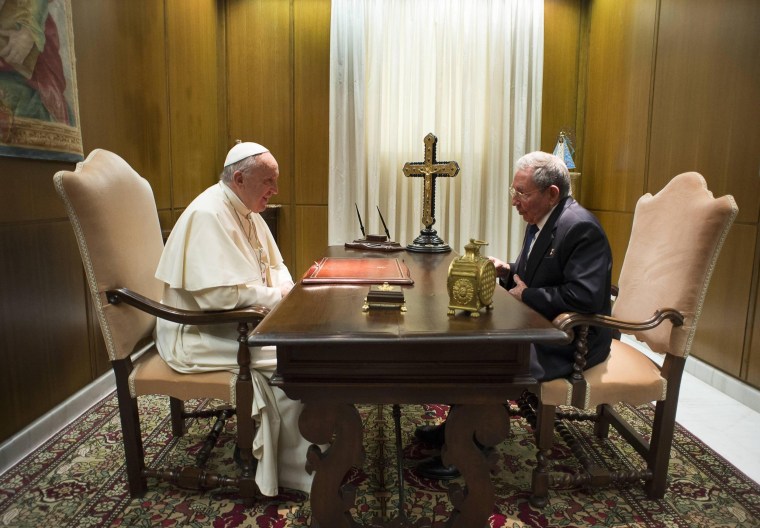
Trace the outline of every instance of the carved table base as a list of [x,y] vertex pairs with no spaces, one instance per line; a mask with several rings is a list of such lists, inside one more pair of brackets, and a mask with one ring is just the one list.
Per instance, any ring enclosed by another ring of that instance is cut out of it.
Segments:
[[[306,403],[299,421],[300,431],[306,440],[321,445],[332,443],[324,452],[316,445],[311,446],[307,455],[307,471],[315,473],[311,491],[312,527],[333,528],[354,528],[361,526],[352,518],[350,510],[355,504],[355,488],[341,483],[352,466],[360,467],[364,460],[362,440],[362,420],[353,404]],[[454,508],[446,526],[450,528],[471,528],[486,526],[495,501],[495,493],[490,474],[496,463],[495,454],[485,455],[474,442],[474,437],[481,445],[491,448],[507,438],[509,430],[509,417],[504,405],[455,405],[449,414],[446,429],[446,444],[441,452],[444,464],[453,464],[459,469],[465,481],[465,488],[453,483],[448,490]],[[371,528],[412,528],[403,511],[399,513],[394,520],[372,522]],[[414,526],[428,525],[424,520]]]

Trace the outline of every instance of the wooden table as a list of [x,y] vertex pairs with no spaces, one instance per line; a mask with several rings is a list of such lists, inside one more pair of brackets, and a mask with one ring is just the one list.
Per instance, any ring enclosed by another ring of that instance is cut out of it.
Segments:
[[444,462],[455,465],[463,475],[467,492],[452,484],[449,492],[454,506],[447,526],[469,528],[486,525],[495,501],[489,463],[473,441],[474,435],[484,446],[494,446],[508,437],[509,419],[504,403],[536,385],[529,373],[529,343],[533,341],[559,343],[565,336],[542,316],[510,296],[503,288],[496,288],[493,311],[482,310],[476,319],[461,311],[448,317],[447,271],[454,254],[388,253],[364,252],[329,246],[326,257],[398,258],[408,265],[414,285],[404,287],[407,312],[393,310],[361,311],[368,285],[304,285],[300,283],[256,328],[249,338],[249,345],[277,345],[278,367],[271,384],[281,387],[290,398],[303,400],[304,406],[299,422],[300,431],[309,442],[332,445],[323,452],[314,444],[309,452],[307,467],[316,472],[311,489],[312,527],[333,528],[356,526],[349,513],[354,498],[341,489],[341,482],[351,467],[363,465],[362,424],[354,403],[456,403],[447,420]]

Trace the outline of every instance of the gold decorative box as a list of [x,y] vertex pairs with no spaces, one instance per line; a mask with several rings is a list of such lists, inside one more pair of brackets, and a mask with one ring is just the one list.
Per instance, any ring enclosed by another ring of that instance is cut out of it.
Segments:
[[465,246],[465,255],[456,259],[450,264],[448,272],[447,286],[449,297],[448,315],[453,315],[457,309],[468,311],[471,317],[480,317],[479,309],[484,306],[488,309],[493,309],[493,295],[496,285],[496,274],[494,265],[488,258],[480,256],[480,246],[487,245],[484,241],[470,239],[470,243]]
[[406,308],[403,290],[400,285],[392,285],[386,282],[381,285],[371,285],[363,306],[363,311],[367,311],[371,309],[379,308],[386,309],[396,309],[405,312]]

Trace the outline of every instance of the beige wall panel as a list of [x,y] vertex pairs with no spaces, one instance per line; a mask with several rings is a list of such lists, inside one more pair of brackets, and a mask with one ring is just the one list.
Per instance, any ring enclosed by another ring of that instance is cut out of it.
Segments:
[[739,377],[741,368],[748,309],[750,304],[749,295],[752,273],[756,227],[734,223],[724,245],[711,281],[699,322],[692,351],[693,355],[735,377]]
[[661,189],[674,175],[694,169],[704,175],[711,190],[717,195],[734,194],[739,204],[739,222],[757,222],[760,214],[760,127],[755,125],[760,122],[760,3],[756,0],[738,0],[727,3],[705,0],[662,0],[652,120],[651,148],[649,163],[649,190]]
[[327,223],[328,219],[326,206],[296,206],[296,263],[295,274],[300,277],[316,261],[324,256],[327,245]]
[[617,0],[597,0],[591,5],[588,62],[588,79],[582,161],[584,206],[597,210],[632,211],[645,188],[646,155],[650,92],[657,0],[640,0],[633,2],[621,2]]
[[228,100],[228,146],[234,144],[235,139],[254,141],[267,146],[277,159],[280,167],[279,194],[273,198],[272,203],[291,203],[294,173],[293,134],[293,79],[291,25],[291,2],[279,0],[256,0],[250,1],[230,0],[228,4],[227,29],[227,78]]
[[328,200],[329,128],[329,92],[330,0],[295,0],[294,6],[294,87],[295,112],[294,116],[295,150],[295,201],[299,204],[315,204],[326,205]]
[[0,227],[0,311],[2,326],[0,345],[0,414],[0,442],[27,425],[91,381],[84,279],[79,253],[69,221],[62,221]]
[[167,0],[166,50],[167,56],[167,73],[170,105],[172,189],[173,193],[172,207],[185,207],[201,192],[216,181],[221,170],[223,159],[221,152],[226,142],[225,131],[221,128],[224,124],[219,115],[218,77],[224,73],[218,64],[218,54],[219,32],[223,30],[222,19],[218,18],[217,0],[196,1],[189,3],[185,0]]
[[613,273],[612,280],[613,284],[617,284],[630,237],[632,227],[633,213],[627,213],[596,211],[592,211],[599,219],[609,240],[613,256]]
[[164,3],[153,0],[131,0],[127,2],[94,2],[90,0],[72,0],[81,125],[85,154],[96,148],[103,148],[119,154],[139,173],[150,181],[160,207],[170,207],[170,156],[164,27]]
[[576,133],[577,119],[579,64],[579,48],[581,29],[581,13],[580,0],[545,0],[544,5],[544,52],[542,106],[542,124],[541,149],[552,153],[559,133],[563,128]]

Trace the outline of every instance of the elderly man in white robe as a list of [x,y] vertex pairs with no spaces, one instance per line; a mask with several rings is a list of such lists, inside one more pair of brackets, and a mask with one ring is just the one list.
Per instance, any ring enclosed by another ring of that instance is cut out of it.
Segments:
[[[278,163],[268,149],[256,143],[238,142],[228,153],[219,182],[201,193],[180,216],[168,239],[155,276],[165,283],[163,302],[179,308],[197,310],[218,310],[260,305],[272,308],[292,289],[294,283],[268,227],[260,215],[273,194],[277,194]],[[253,414],[258,426],[252,451],[258,463],[255,479],[261,493],[267,496],[277,496],[279,487],[310,491],[311,478],[304,468],[309,443],[300,435],[297,424],[302,404],[290,399],[279,389],[267,384],[276,367],[276,351],[274,347],[251,348],[251,363],[254,388]],[[229,326],[201,326],[183,325],[159,319],[156,328],[156,343],[162,358],[176,371],[188,373],[237,369],[237,330]]]

